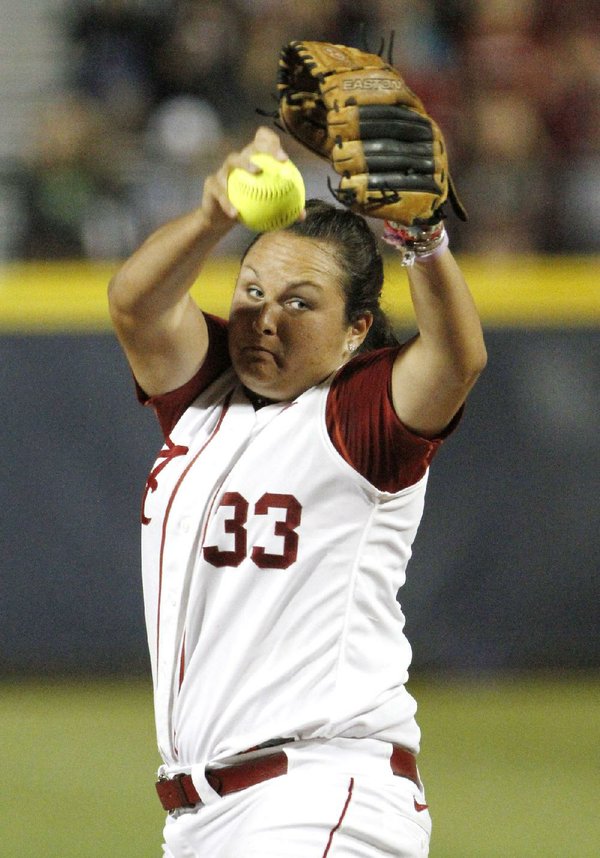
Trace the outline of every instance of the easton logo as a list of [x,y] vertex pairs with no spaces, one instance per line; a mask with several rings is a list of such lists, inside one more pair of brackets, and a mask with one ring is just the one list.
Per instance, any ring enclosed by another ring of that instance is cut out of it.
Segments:
[[400,80],[385,78],[359,78],[354,80],[350,79],[342,81],[342,90],[371,90],[375,89],[388,90],[404,90],[404,83]]

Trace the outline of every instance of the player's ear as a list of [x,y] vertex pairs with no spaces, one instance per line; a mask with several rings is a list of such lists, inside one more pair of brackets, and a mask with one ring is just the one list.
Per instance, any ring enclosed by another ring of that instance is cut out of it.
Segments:
[[359,315],[349,327],[348,336],[348,350],[352,352],[358,349],[366,337],[373,322],[373,313],[366,311]]

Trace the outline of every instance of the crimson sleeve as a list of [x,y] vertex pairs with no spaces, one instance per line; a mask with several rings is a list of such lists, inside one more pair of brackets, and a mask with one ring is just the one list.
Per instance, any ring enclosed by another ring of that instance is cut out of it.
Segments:
[[440,436],[431,439],[422,437],[408,429],[397,417],[392,403],[391,388],[392,367],[401,346],[372,351],[358,356],[342,367],[333,382],[328,398],[326,414],[327,429],[335,448],[348,463],[379,490],[394,493],[415,483],[423,476],[442,442],[453,430],[459,421],[462,409]]
[[153,408],[157,416],[164,437],[168,438],[172,430],[184,412],[197,397],[204,390],[220,375],[230,366],[230,362],[227,341],[227,321],[209,314],[205,314],[208,329],[209,343],[207,354],[203,363],[197,372],[188,382],[176,389],[167,393],[149,397],[136,382],[137,393],[139,401],[143,404]]

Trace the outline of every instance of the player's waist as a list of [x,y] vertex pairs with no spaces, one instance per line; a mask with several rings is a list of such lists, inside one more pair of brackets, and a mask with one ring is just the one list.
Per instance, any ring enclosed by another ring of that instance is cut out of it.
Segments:
[[[400,745],[373,739],[337,739],[296,741],[284,739],[274,746],[262,747],[207,766],[203,774],[211,789],[220,796],[225,796],[280,776],[300,772],[310,773],[311,769],[325,767],[338,773],[345,773],[354,777],[361,776],[385,779],[397,777],[407,778],[422,790],[416,757],[413,753]],[[193,807],[202,803],[201,786],[196,787],[193,772],[171,772],[163,774],[155,786],[163,807],[170,812]]]

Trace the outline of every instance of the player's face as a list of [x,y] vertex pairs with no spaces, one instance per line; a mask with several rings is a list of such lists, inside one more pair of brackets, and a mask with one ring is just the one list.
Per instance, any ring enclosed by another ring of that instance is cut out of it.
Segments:
[[365,319],[348,326],[345,316],[345,301],[341,284],[342,272],[330,243],[282,232],[264,234],[250,249],[243,260],[232,300],[229,325],[229,349],[234,368],[243,384],[258,395],[277,400],[290,400],[324,379],[349,358],[348,343],[359,344],[369,324]]

